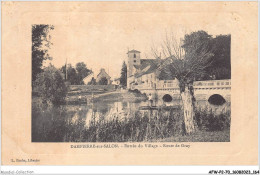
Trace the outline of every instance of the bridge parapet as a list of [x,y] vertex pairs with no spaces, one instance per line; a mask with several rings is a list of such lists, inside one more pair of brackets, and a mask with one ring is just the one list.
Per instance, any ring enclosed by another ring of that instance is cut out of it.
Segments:
[[231,80],[229,79],[225,79],[227,80],[217,80],[201,81],[195,81],[193,84],[193,86],[195,89],[200,88],[230,88],[231,86]]
[[[167,89],[177,89],[179,88],[179,84],[177,80],[159,80],[161,81],[157,81],[156,86],[155,83],[149,84],[143,84],[135,85],[134,84],[133,89],[144,90],[152,90],[156,89],[160,90]],[[224,80],[217,80],[199,81],[195,81],[193,84],[194,89],[203,89],[220,88],[231,88],[231,81],[230,79],[226,79]]]
[[132,88],[132,89],[145,90],[150,90],[155,89],[150,85],[141,84],[137,85],[133,85]]
[[[231,82],[230,78],[225,80],[217,80],[199,81],[195,81],[193,85],[194,89],[194,93],[196,100],[201,101],[207,101],[212,95],[217,94],[221,95],[227,102],[231,102]],[[158,99],[162,99],[164,95],[168,94],[172,96],[174,100],[175,99],[178,99],[180,96],[180,92],[179,88],[178,81],[174,80],[170,81],[169,80],[163,81],[165,80],[161,80],[154,83],[145,84],[133,85],[134,89],[137,89],[141,91],[141,93],[152,94],[156,94],[154,95],[158,97]]]
[[[225,79],[227,80],[216,80],[200,81],[196,81],[193,83],[193,87],[196,89],[203,88],[230,88],[231,86],[231,80],[229,79]],[[179,88],[179,86],[178,81],[174,80],[160,80],[157,84],[156,90],[157,89],[174,89]]]
[[179,85],[177,80],[161,80],[159,81],[158,82],[156,88],[157,89],[168,89],[175,88],[179,88]]

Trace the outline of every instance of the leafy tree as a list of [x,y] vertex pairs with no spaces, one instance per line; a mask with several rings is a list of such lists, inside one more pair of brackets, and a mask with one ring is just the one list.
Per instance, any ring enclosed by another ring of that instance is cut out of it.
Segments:
[[52,25],[33,25],[32,28],[32,81],[36,81],[35,80],[38,74],[42,72],[42,65],[44,60],[50,60],[52,59],[48,53],[48,50],[52,44],[50,41],[51,37],[49,34],[49,31],[54,29],[54,26]]
[[35,90],[41,98],[42,98],[43,102],[51,102],[54,104],[59,104],[63,102],[66,95],[67,89],[65,85],[64,80],[61,74],[61,72],[52,65],[50,64],[48,67],[44,68],[44,70],[40,73],[38,74],[34,83]]
[[[160,70],[160,71],[157,72],[159,80],[173,80],[175,77],[175,69],[173,69],[171,64],[167,65],[165,65],[165,68]],[[171,70],[171,73],[169,73],[169,70]]]
[[186,34],[184,38],[183,42],[181,46],[183,48],[185,52],[190,52],[195,49],[194,53],[195,52],[198,53],[198,54],[204,50],[202,49],[212,49],[212,43],[213,39],[211,35],[204,31],[196,31],[198,32],[193,32],[190,34]]
[[78,83],[77,78],[78,80],[77,75],[77,73],[75,69],[75,67],[74,69],[71,65],[70,68],[69,66],[67,71],[68,81],[73,85],[79,84]]
[[83,79],[91,73],[92,71],[87,68],[85,63],[81,62],[80,62],[76,64],[76,68],[72,67],[72,65],[71,64],[67,64],[67,78],[66,75],[66,65],[62,66],[61,69],[61,70],[64,75],[64,79],[65,77],[66,81],[70,82],[70,84],[75,85],[84,84]]
[[215,77],[215,79],[230,79],[231,77],[231,61],[230,57],[231,39],[231,35],[217,35],[213,40],[213,51],[214,55],[212,58],[212,62],[211,66],[207,69],[207,71],[210,75]]
[[[198,79],[200,80],[219,79],[230,79],[231,77],[231,70],[230,53],[231,35],[219,35],[214,38],[210,35],[208,34],[204,31],[198,31],[185,36],[184,42],[182,47],[184,48],[185,52],[189,52],[190,47],[191,48],[196,48],[197,51],[197,52],[201,52],[201,48],[207,48],[207,49],[212,51],[213,55],[210,60],[211,64],[206,68],[205,69],[206,72],[203,77],[199,77]],[[199,45],[200,49],[195,47]]]
[[[174,75],[179,82],[180,93],[182,101],[183,106],[183,110],[185,129],[186,134],[190,134],[196,131],[194,106],[194,102],[193,81],[201,77],[204,77],[206,73],[206,69],[210,64],[210,59],[212,58],[213,54],[208,42],[210,42],[211,38],[212,37],[203,32],[198,33],[194,32],[189,35],[185,35],[184,41],[178,40],[172,35],[166,34],[165,38],[161,44],[162,52],[169,61],[162,62],[158,70],[165,71],[163,72],[170,75]],[[158,53],[154,53],[154,55],[159,55]],[[156,51],[155,48],[151,50]]]
[[67,78],[66,75],[66,65],[62,66],[61,70],[64,75],[65,80],[70,82],[71,85],[75,85],[78,84],[78,79],[77,75],[78,76],[75,68],[73,68],[71,64],[67,64]]
[[[211,57],[210,58],[205,60],[207,62],[205,63],[201,63],[206,65],[208,66],[204,67],[202,73],[196,75],[196,77],[194,77],[194,79],[199,80],[206,80],[211,79],[212,75],[209,69],[211,67],[213,60],[214,53],[213,50],[213,39],[211,35],[204,31],[199,31],[195,32],[190,33],[192,34],[185,35],[183,42],[181,47],[183,48],[186,54],[190,54],[190,53],[194,54],[199,55],[208,51],[211,53]],[[197,57],[190,56],[194,58],[194,60],[196,63]]]
[[125,62],[126,61],[124,61],[122,66],[120,80],[120,84],[123,86],[127,86],[127,66]]
[[85,63],[84,62],[80,62],[76,64],[77,78],[77,83],[80,84],[84,84],[83,79],[92,72],[90,71],[92,70],[87,69],[87,67]]
[[106,77],[102,77],[99,81],[98,84],[101,85],[107,85],[108,83],[108,81]]

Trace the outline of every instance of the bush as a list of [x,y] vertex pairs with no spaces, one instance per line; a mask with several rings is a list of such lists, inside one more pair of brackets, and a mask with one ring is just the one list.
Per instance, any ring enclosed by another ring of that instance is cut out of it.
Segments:
[[41,98],[43,102],[47,102],[49,101],[54,104],[59,104],[63,103],[67,92],[67,89],[63,79],[59,70],[54,67],[53,65],[48,65],[50,66],[46,67],[42,73],[38,74],[34,83],[34,87],[33,91],[36,92],[37,92],[38,96],[41,97]]
[[199,129],[201,130],[212,131],[222,131],[226,129],[229,129],[230,127],[231,118],[230,117],[230,111],[217,115],[215,115],[212,111],[208,112],[207,110],[203,110],[199,111],[195,111],[195,119]]
[[107,121],[96,121],[94,125],[89,125],[83,133],[83,141],[94,142],[124,142],[128,141],[132,142],[149,141],[166,138],[175,135],[184,135],[184,126],[183,115],[178,111],[173,110],[167,111],[159,109],[159,111],[143,112],[135,112],[132,117],[126,118],[121,120],[117,116],[113,120]]

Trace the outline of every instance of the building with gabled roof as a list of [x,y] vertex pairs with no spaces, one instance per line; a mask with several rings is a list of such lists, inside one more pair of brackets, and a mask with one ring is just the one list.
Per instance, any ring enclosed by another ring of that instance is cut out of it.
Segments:
[[84,84],[85,84],[87,85],[92,79],[96,79],[97,84],[102,78],[106,78],[107,80],[107,84],[111,84],[112,82],[111,78],[108,73],[107,74],[104,68],[101,68],[99,73],[97,74],[96,74],[91,70],[92,73],[87,76],[83,79]]
[[[141,85],[143,89],[144,88],[146,87],[150,89],[156,88],[156,83],[157,85],[159,81],[158,74],[160,74],[161,73],[160,68],[162,65],[168,64],[171,60],[171,58],[161,59],[162,58],[152,59],[140,59],[140,54],[141,52],[136,50],[132,50],[127,53],[128,54],[127,75],[127,87],[128,89],[132,89]],[[161,78],[164,80],[172,80],[176,79],[172,76],[167,75],[168,77],[165,76]]]
[[102,78],[106,78],[107,80],[107,84],[111,84],[111,78],[108,74],[108,72],[107,74],[104,68],[101,68],[99,74],[97,76],[96,81],[99,82]]

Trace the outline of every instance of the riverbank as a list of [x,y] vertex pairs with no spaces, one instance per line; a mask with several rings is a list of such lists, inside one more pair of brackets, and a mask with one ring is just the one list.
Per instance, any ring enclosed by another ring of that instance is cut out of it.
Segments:
[[227,130],[219,131],[202,131],[198,130],[198,131],[190,135],[179,135],[173,136],[166,138],[158,140],[155,141],[160,142],[230,142],[230,131],[226,129]]
[[102,102],[106,102],[125,101],[142,101],[147,100],[147,97],[144,95],[140,93],[134,92],[130,92],[126,90],[115,90],[117,91],[113,91],[107,92],[106,91],[95,93],[85,92],[74,94],[69,94],[66,98],[66,104],[86,104],[90,103],[94,100],[95,103]]
[[119,91],[111,92],[109,93],[99,94],[94,97],[95,101],[95,102],[102,101],[107,101],[111,102],[116,101],[125,101],[123,100],[132,101],[142,101],[147,100],[147,97],[144,95],[140,93],[132,92],[126,91],[128,90],[123,90]]
[[59,105],[41,105],[40,99],[33,98],[32,109],[32,140],[36,142],[159,142],[230,142],[230,110],[223,110],[219,115],[211,110],[203,110],[196,107],[195,116],[195,122],[198,130],[191,135],[186,135],[183,117],[183,111],[179,108],[170,108],[168,109],[161,107],[154,109],[139,108],[146,105],[147,97],[137,91],[117,90],[118,91],[106,92],[94,95],[94,97],[90,96],[91,102],[83,105],[76,104],[74,105],[67,104]]
[[[185,135],[184,123],[182,111],[174,109],[168,110],[161,109],[157,110],[140,110],[132,108],[130,111],[124,107],[118,109],[116,108],[110,110],[109,105],[104,109],[99,107],[105,107],[105,104],[109,103],[103,101],[103,104],[99,103],[92,109],[85,105],[71,105],[52,106],[43,109],[33,103],[32,110],[32,140],[35,142],[229,142],[230,140],[230,113],[224,113],[220,115],[214,115],[205,113],[205,111],[198,111],[195,118],[199,129],[192,135]],[[113,97],[120,95],[121,97],[122,93],[113,93]],[[112,99],[112,95],[105,96],[110,100]],[[128,97],[131,98],[133,94]],[[126,110],[122,111],[123,108]]]

